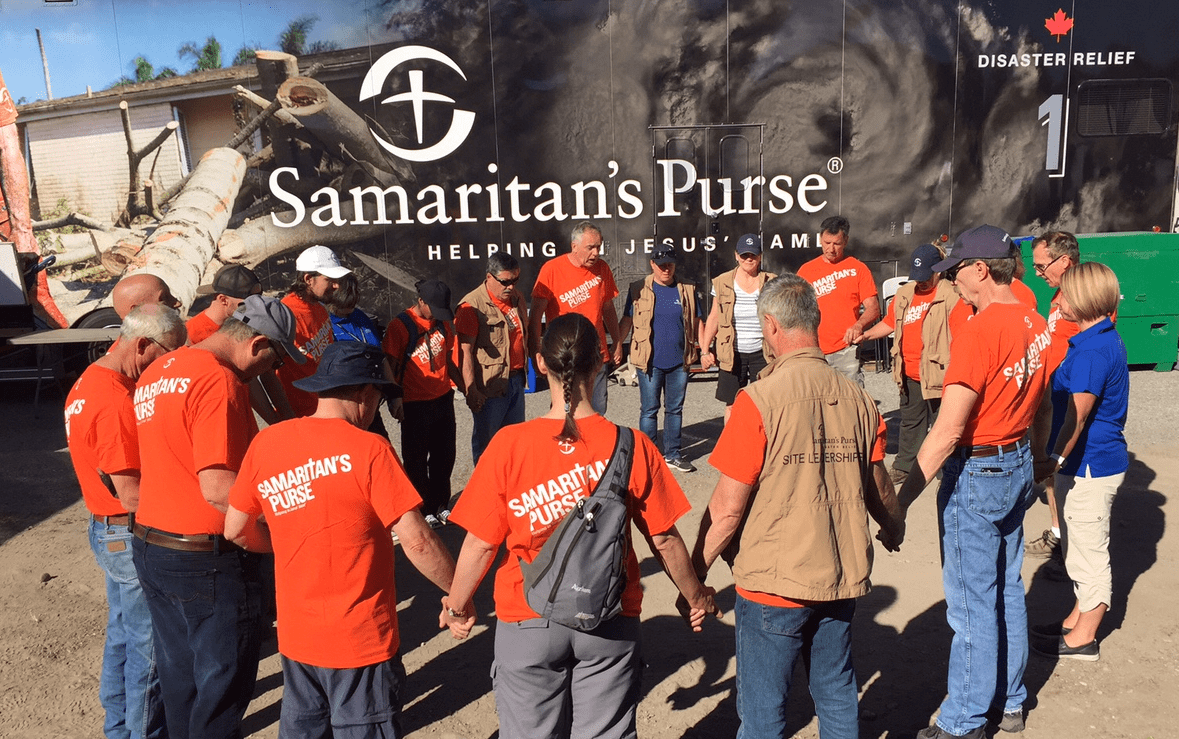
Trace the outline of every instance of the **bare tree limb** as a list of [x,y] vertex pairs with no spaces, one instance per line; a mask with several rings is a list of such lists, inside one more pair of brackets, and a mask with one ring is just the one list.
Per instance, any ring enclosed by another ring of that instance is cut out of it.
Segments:
[[111,226],[105,224],[87,215],[75,212],[71,212],[63,216],[48,220],[31,222],[33,231],[51,230],[71,226],[78,226],[93,230],[106,231],[111,230]]

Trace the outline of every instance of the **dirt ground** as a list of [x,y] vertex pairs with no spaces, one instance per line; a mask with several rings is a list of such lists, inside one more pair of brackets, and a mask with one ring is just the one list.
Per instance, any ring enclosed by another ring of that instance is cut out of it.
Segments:
[[[34,408],[32,385],[16,383],[0,389],[0,622],[0,737],[99,737],[102,724],[98,685],[106,610],[102,578],[87,545],[86,517],[64,447],[61,392],[50,388]],[[1179,533],[1166,529],[1167,513],[1177,514],[1174,480],[1179,479],[1179,373],[1134,372],[1128,434],[1132,460],[1127,480],[1115,502],[1111,549],[1114,572],[1114,602],[1102,630],[1102,659],[1097,663],[1055,662],[1032,655],[1028,671],[1028,737],[1178,737],[1173,710],[1179,703],[1179,649],[1175,614],[1179,612]],[[934,491],[930,488],[910,512],[908,538],[899,554],[877,553],[873,592],[859,601],[854,629],[854,658],[861,688],[862,737],[907,738],[929,723],[944,695],[950,632],[945,622],[934,514]],[[721,564],[710,579],[727,614],[694,636],[674,614],[672,586],[640,543],[645,590],[643,645],[646,666],[639,715],[639,736],[720,738],[735,736],[732,582]],[[435,628],[439,593],[400,558],[397,565],[403,655],[409,675],[404,722],[411,738],[482,739],[498,736],[491,686],[492,633],[485,620],[468,641],[457,642]],[[696,474],[677,474],[695,508],[679,526],[690,542],[718,475],[706,462],[721,424],[712,380],[690,383],[684,429],[686,452],[701,468]],[[245,718],[246,735],[275,738],[283,680],[272,642],[259,671],[255,698]],[[1031,622],[1062,618],[1071,604],[1070,586],[1037,575],[1040,560],[1030,560],[1023,567]],[[799,672],[788,728],[796,737],[817,737],[817,723]],[[611,387],[609,418],[636,426],[639,403],[636,387]],[[456,491],[469,476],[469,414],[460,403],[459,460],[454,477]],[[871,374],[868,388],[894,421],[897,394],[887,376]],[[1034,537],[1047,525],[1047,508],[1038,504],[1027,513],[1027,529]],[[492,612],[490,576],[478,593],[480,614]],[[463,532],[452,525],[441,530],[445,542],[457,553]],[[548,393],[529,398],[529,418],[540,413]]]

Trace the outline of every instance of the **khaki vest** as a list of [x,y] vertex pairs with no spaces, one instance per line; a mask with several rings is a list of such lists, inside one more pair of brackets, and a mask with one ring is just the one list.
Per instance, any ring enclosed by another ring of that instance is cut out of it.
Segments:
[[869,591],[873,548],[865,499],[866,487],[872,473],[870,459],[880,420],[875,403],[865,391],[829,366],[820,350],[816,347],[794,351],[775,360],[745,391],[759,410],[767,438],[765,460],[740,532],[733,571],[736,584],[743,588],[797,600],[828,601],[862,596]]
[[[733,318],[735,299],[734,281],[736,268],[719,276],[713,280],[713,291],[719,307],[719,321],[715,344],[715,353],[717,362],[721,369],[731,372],[735,361],[736,349],[736,334]],[[776,274],[763,271],[759,273],[758,289],[760,290],[768,281],[774,278]],[[762,350],[767,363],[772,361],[772,353],[763,336]]]
[[[938,282],[933,299],[921,324],[923,345],[921,363],[919,370],[923,399],[937,399],[941,397],[944,378],[950,350],[949,314],[956,305],[959,299],[951,283],[943,279]],[[891,353],[893,360],[893,379],[903,391],[905,378],[901,348],[903,333],[903,315],[915,297],[916,282],[908,282],[901,286],[893,299],[894,329],[894,339]]]
[[[633,334],[630,347],[629,360],[632,365],[644,372],[650,372],[653,353],[653,317],[655,306],[655,294],[653,289],[654,275],[648,275],[644,280],[634,282],[630,288],[630,296],[632,303]],[[684,363],[686,367],[692,365],[698,357],[698,351],[695,332],[697,311],[695,284],[677,281],[676,286],[679,294],[682,311],[681,315],[684,332]]]
[[[475,309],[479,328],[474,344],[476,371],[475,378],[477,388],[487,397],[500,397],[506,394],[510,368],[510,326],[507,317],[491,298],[485,284],[481,284],[459,301],[470,305]],[[527,337],[528,319],[527,311],[522,294],[514,290],[511,300],[519,315],[526,354],[528,345]]]

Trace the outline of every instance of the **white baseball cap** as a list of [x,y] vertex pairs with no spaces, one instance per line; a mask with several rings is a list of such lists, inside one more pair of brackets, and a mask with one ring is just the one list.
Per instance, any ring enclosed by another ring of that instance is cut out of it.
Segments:
[[333,279],[338,279],[353,272],[341,264],[337,256],[329,247],[317,245],[308,248],[301,253],[296,260],[296,271],[318,273]]

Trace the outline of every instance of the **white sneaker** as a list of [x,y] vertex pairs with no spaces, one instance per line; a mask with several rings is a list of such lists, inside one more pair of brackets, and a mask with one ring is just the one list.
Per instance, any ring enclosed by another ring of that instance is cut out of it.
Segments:
[[433,514],[426,514],[424,517],[426,522],[432,529],[436,529],[442,526],[443,522],[438,517]]

